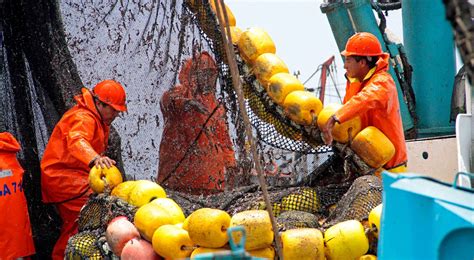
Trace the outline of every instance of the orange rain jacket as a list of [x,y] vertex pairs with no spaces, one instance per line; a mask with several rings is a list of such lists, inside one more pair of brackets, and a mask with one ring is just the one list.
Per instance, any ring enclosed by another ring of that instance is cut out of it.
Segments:
[[41,180],[43,201],[46,203],[58,203],[87,195],[92,192],[88,184],[88,174],[90,170],[89,164],[93,158],[105,151],[108,144],[109,130],[110,128],[102,122],[100,115],[95,106],[91,92],[83,87],[82,94],[75,97],[77,104],[65,113],[54,129],[47,145],[41,162],[42,176]]
[[[214,90],[203,93],[197,93],[198,83],[195,79],[198,70],[207,70],[217,77],[217,70],[214,60],[205,52],[192,59],[188,59],[183,66],[179,75],[180,83],[163,94],[161,102],[161,107],[165,122],[160,148],[158,183],[169,177],[164,183],[168,187],[176,190],[199,194],[207,194],[224,190],[225,168],[235,166],[235,156],[225,120],[225,111],[223,106],[219,105],[216,99]],[[206,124],[199,138],[194,143],[204,125]],[[217,106],[219,106],[212,116],[210,115]],[[215,88],[215,85],[210,87]]]
[[391,141],[395,147],[395,154],[391,160],[385,164],[384,169],[390,169],[405,164],[407,160],[406,146],[399,106],[397,89],[392,77],[388,72],[388,55],[382,55],[377,62],[375,70],[371,76],[367,77],[361,82],[351,82],[348,80],[346,87],[346,93],[343,101],[344,105],[335,113],[337,120],[342,123],[358,115],[362,118],[362,128],[369,126],[374,126],[383,132]]
[[96,156],[105,152],[108,142],[110,128],[102,122],[100,115],[95,106],[92,93],[83,87],[82,94],[75,97],[77,104],[65,113],[54,129],[45,150],[41,164],[42,175],[41,180],[43,202],[48,203],[55,203],[62,221],[61,232],[52,254],[53,259],[64,259],[64,253],[69,237],[77,233],[77,224],[76,220],[82,207],[86,202],[88,197],[92,192],[88,183],[89,164]]
[[35,254],[35,250],[27,206],[27,202],[24,194],[23,185],[23,177],[24,171],[16,157],[16,153],[20,150],[20,146],[16,139],[9,133],[4,132],[0,134],[0,259],[15,259]]

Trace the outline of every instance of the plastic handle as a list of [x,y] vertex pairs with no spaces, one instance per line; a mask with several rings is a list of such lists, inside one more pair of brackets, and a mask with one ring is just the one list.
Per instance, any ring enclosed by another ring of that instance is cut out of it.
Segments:
[[[453,183],[453,187],[457,189],[459,187],[457,186],[458,180],[460,175],[465,175],[471,178],[472,181],[474,179],[474,175],[473,173],[463,172],[458,172],[456,175]],[[463,189],[467,189],[474,190],[473,188],[466,187],[462,187]]]
[[[244,247],[246,239],[246,234],[245,229],[241,226],[234,226],[229,228],[228,227],[227,233],[228,233],[230,248],[231,246],[232,251],[236,252],[241,251],[245,251]],[[241,234],[241,237],[239,242],[237,244],[234,240],[233,235],[233,233],[238,232],[242,233]]]

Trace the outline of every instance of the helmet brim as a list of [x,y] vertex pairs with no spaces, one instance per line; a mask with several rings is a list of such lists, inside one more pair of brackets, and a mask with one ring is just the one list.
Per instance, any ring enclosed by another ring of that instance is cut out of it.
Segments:
[[118,111],[123,112],[127,111],[127,107],[126,105],[122,105],[108,104],[109,105],[114,108],[114,109]]
[[350,52],[345,51],[347,50],[343,50],[340,54],[343,56],[348,57],[346,56],[350,56],[353,54]]
[[368,55],[359,54],[351,52],[348,52],[345,50],[340,53],[341,55],[346,57],[351,56],[365,56],[378,57],[383,56],[384,58],[386,54],[387,55],[389,56],[389,54],[385,52],[384,52]]

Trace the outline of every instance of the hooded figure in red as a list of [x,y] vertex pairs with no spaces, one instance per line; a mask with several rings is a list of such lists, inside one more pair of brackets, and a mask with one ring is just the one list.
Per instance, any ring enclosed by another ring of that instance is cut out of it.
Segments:
[[9,133],[5,132],[0,133],[0,259],[15,259],[33,255],[35,251],[28,211],[27,204],[23,188],[23,179],[24,171],[17,159],[16,154],[20,150],[20,146],[16,139]]
[[53,259],[64,259],[64,253],[69,237],[77,232],[77,221],[78,214],[92,192],[88,182],[88,175],[91,167],[109,167],[115,164],[115,161],[104,155],[108,145],[110,125],[121,111],[126,111],[125,98],[125,91],[120,84],[112,80],[104,80],[95,86],[92,92],[87,89],[83,88],[81,94],[75,97],[77,104],[65,113],[55,127],[47,145],[41,163],[42,174],[41,179],[43,202],[48,203],[54,203],[62,220],[61,233],[53,251]]
[[226,122],[224,106],[217,102],[215,95],[216,82],[218,74],[217,68],[214,60],[207,52],[203,52],[185,61],[179,75],[180,83],[164,93],[161,102],[161,108],[165,123],[160,148],[158,182],[171,189],[196,194],[209,194],[224,190],[225,174],[226,168],[235,167],[235,157]]

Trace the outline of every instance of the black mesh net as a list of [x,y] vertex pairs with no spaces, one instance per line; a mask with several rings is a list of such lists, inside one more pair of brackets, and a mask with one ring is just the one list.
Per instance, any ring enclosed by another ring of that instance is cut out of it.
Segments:
[[[106,251],[102,250],[105,241],[100,239],[102,234],[97,231],[84,231],[76,234],[69,239],[65,254],[65,259],[72,260],[88,259],[93,260],[99,260],[104,259],[107,255]],[[111,255],[108,256],[111,257]]]
[[[183,147],[177,141],[175,146],[185,152],[169,170],[159,170],[164,177],[158,181],[166,186],[174,174],[184,176],[189,169],[199,169],[189,163],[196,156],[200,156],[199,144],[205,134],[214,134],[218,131],[213,123],[213,118],[218,117],[219,106],[223,105],[229,116],[229,123],[233,133],[233,140],[237,161],[236,168],[226,167],[227,178],[225,184],[228,190],[241,185],[247,185],[251,183],[251,178],[247,176],[242,178],[235,176],[238,172],[248,174],[253,166],[246,144],[243,121],[237,103],[237,99],[235,94],[224,48],[224,44],[216,17],[207,0],[201,1],[183,1],[183,17],[186,16],[192,26],[198,29],[201,41],[205,41],[216,60],[219,73],[219,84],[216,92],[218,103],[215,107],[211,107],[212,112],[203,124],[196,126],[202,129],[195,132],[195,137],[191,137],[192,142]],[[316,126],[310,127],[304,127],[296,124],[285,116],[281,107],[277,105],[272,101],[240,58],[238,54],[238,49],[234,46],[241,77],[244,88],[246,107],[256,134],[258,142],[261,142],[260,146],[267,145],[286,151],[297,152],[305,155],[310,154],[326,153],[331,151],[330,147],[323,145],[319,130]],[[180,186],[189,186],[193,181],[189,179],[176,178],[175,182],[181,182]],[[221,186],[220,181],[211,178],[206,182]],[[187,191],[193,193],[207,193],[198,189],[192,189],[188,187]],[[160,160],[169,160],[160,154]],[[194,47],[193,52],[197,52],[199,48]],[[197,159],[198,163],[205,159]],[[196,46],[203,46],[202,42]],[[176,185],[171,184],[171,189]],[[178,173],[184,169],[183,173]]]
[[[324,145],[317,127],[311,127],[305,128],[296,124],[284,115],[282,107],[274,103],[263,88],[258,82],[246,64],[243,62],[238,53],[238,49],[235,46],[237,61],[242,81],[243,90],[246,103],[246,108],[252,124],[256,129],[259,140],[275,147],[290,151],[298,151],[306,154],[315,153],[325,153],[331,151],[330,147]],[[219,26],[214,13],[206,0],[199,0],[195,1],[184,1],[194,15],[195,20],[198,24],[204,39],[208,41],[212,49],[219,61],[219,68],[222,88],[227,93],[229,104],[227,108],[236,113],[234,118],[238,118],[238,108],[234,91],[232,85],[232,80],[227,62]]]
[[126,216],[129,220],[133,222],[135,211],[136,213],[137,208],[133,206],[119,198],[102,193],[102,194],[91,195],[87,203],[81,210],[78,220],[78,232],[86,231],[90,231],[95,230],[101,232],[105,232],[108,223],[114,218],[118,216]]
[[340,222],[348,220],[355,219],[360,221],[369,219],[367,218],[371,210],[382,203],[382,184],[381,179],[375,176],[370,175],[357,178],[344,196],[339,201],[334,209],[326,220],[325,226],[328,227]]
[[78,220],[78,233],[71,237],[68,242],[65,255],[67,259],[111,259],[113,254],[106,242],[105,233],[109,222],[116,217],[121,216],[125,216],[129,221],[133,222],[137,208],[117,197],[103,193],[101,194],[96,194],[91,196],[86,204],[81,210]]
[[[192,56],[204,50],[211,52],[216,61],[219,79],[216,94],[217,104],[204,122],[191,143],[184,147],[177,145],[172,148],[186,151],[172,170],[174,171],[189,158],[200,153],[195,146],[200,142],[200,136],[212,133],[213,129],[207,129],[219,106],[223,105],[226,112],[225,116],[230,129],[238,167],[232,174],[240,173],[239,179],[246,179],[249,181],[236,181],[223,192],[211,195],[178,191],[164,186],[169,197],[176,201],[187,216],[196,210],[205,207],[222,209],[233,215],[238,212],[253,209],[266,209],[260,185],[254,185],[248,176],[253,166],[253,162],[249,155],[247,143],[245,139],[243,121],[237,103],[229,68],[223,47],[223,43],[215,15],[207,0],[183,1],[182,12],[177,19],[181,20],[177,43],[181,44],[179,50],[189,50],[184,55]],[[278,229],[283,230],[300,227],[311,227],[320,228],[320,222],[329,216],[330,208],[342,198],[358,175],[347,173],[354,171],[354,164],[347,162],[351,159],[347,155],[339,156],[340,151],[335,149],[335,153],[296,183],[288,181],[282,185],[269,187],[271,206],[278,220]],[[323,144],[318,127],[305,127],[296,124],[286,117],[281,107],[274,103],[239,57],[237,48],[235,48],[240,75],[243,84],[246,106],[261,151],[263,146],[269,146],[286,151],[295,152],[303,156],[332,152],[331,148]],[[94,258],[98,253],[105,257],[111,254],[104,245],[104,234],[107,223],[116,216],[123,215],[132,221],[136,209],[121,200],[109,195],[99,195],[91,197],[86,205],[82,210],[78,222],[80,232],[69,240],[67,251],[67,257],[74,260],[77,255],[81,258]],[[174,81],[170,85],[175,85],[182,64],[176,61],[169,73],[173,74]],[[186,109],[201,109],[196,103],[191,103]],[[367,207],[357,204],[346,204],[350,207]],[[169,65],[165,64],[155,64],[162,69]],[[188,166],[192,168],[201,162],[196,162]],[[127,177],[138,177],[127,172]],[[187,129],[174,129],[186,133]],[[181,59],[180,53],[176,58]],[[166,2],[168,8],[171,4]]]
[[306,154],[325,153],[332,151],[331,147],[324,145],[319,130],[315,125],[308,127],[304,127],[295,123],[285,116],[282,107],[276,104],[267,94],[265,90],[257,81],[254,75],[250,74],[250,71],[246,64],[243,64],[241,60],[238,60],[240,65],[241,71],[244,80],[243,89],[246,100],[246,107],[251,122],[257,131],[258,139],[272,146],[285,150],[299,152]]
[[314,214],[309,213],[304,211],[298,211],[290,211],[284,212],[277,217],[276,220],[278,226],[278,230],[281,232],[292,229],[301,228],[320,228],[319,221],[319,217]]

